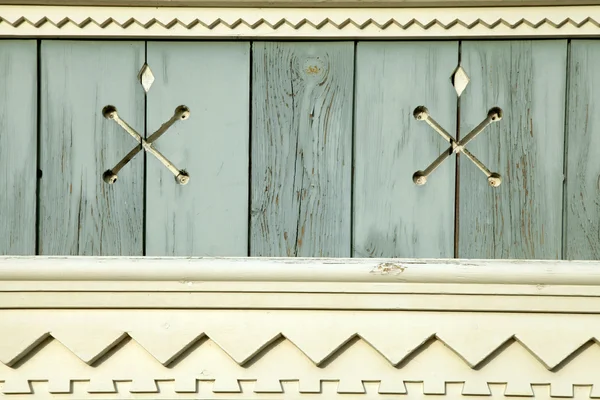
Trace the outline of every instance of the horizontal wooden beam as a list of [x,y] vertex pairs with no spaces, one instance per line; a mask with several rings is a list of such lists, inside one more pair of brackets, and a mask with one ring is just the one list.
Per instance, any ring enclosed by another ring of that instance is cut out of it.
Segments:
[[32,257],[0,257],[0,308],[21,309],[132,309],[218,309],[375,310],[491,312],[560,313],[600,313],[600,263],[595,261],[507,261],[371,259],[163,258],[111,258],[79,257],[56,258]]
[[553,285],[600,286],[600,261],[464,260],[412,259],[308,258],[208,258],[74,257],[10,257],[0,257],[0,282],[17,281],[55,282],[61,281],[143,282],[172,281],[180,283],[184,281],[219,282],[281,282],[393,283]]
[[271,7],[318,8],[327,7],[390,8],[398,7],[403,8],[458,7],[509,7],[532,6],[567,6],[600,5],[600,0],[1,0],[0,5],[88,6],[145,7]]
[[294,40],[337,39],[417,40],[494,38],[583,38],[600,37],[600,6],[546,7],[444,8],[303,8],[163,7],[92,7],[0,5],[0,37],[13,38],[123,38],[145,40],[158,38],[217,39],[245,39]]

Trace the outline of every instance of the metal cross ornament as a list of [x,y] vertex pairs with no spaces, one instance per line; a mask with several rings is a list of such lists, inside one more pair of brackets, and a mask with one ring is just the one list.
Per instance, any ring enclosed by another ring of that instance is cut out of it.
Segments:
[[136,140],[140,144],[131,150],[115,167],[104,172],[103,179],[106,183],[111,184],[115,183],[117,179],[119,171],[143,149],[147,152],[153,155],[170,171],[174,174],[177,183],[184,185],[188,183],[190,178],[186,171],[177,168],[165,157],[157,150],[154,147],[153,143],[163,135],[176,121],[189,119],[190,111],[186,106],[182,105],[176,108],[174,115],[155,132],[149,137],[145,139],[123,120],[119,116],[115,107],[110,104],[102,109],[103,116],[107,119],[113,120]]
[[424,185],[431,174],[437,168],[450,156],[455,153],[462,153],[474,163],[487,177],[488,182],[490,186],[495,187],[500,186],[502,181],[501,177],[498,173],[492,172],[471,153],[464,147],[478,135],[490,124],[501,120],[503,115],[502,111],[499,107],[495,107],[489,110],[487,116],[483,121],[461,140],[457,141],[432,118],[425,106],[420,106],[415,109],[413,114],[415,119],[420,121],[424,121],[428,124],[446,140],[452,145],[445,151],[423,171],[420,170],[414,173],[413,178],[414,183],[418,185]]

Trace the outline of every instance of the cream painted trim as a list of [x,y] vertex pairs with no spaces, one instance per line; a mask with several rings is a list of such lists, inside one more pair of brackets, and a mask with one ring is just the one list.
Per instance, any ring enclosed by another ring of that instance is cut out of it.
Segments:
[[595,398],[600,396],[598,368],[600,361],[600,262],[528,261],[312,259],[201,259],[0,257],[0,399],[165,399],[442,399],[551,398]]
[[600,33],[600,6],[545,7],[446,8],[262,8],[92,7],[44,6],[5,6],[0,6],[0,37],[126,38],[242,38],[279,39],[283,38],[304,39],[346,39],[363,38],[390,39],[508,37],[598,37]]
[[32,5],[55,6],[108,6],[129,7],[133,6],[152,7],[250,7],[263,8],[294,7],[305,8],[326,7],[391,8],[458,7],[513,7],[536,6],[567,6],[600,5],[600,0],[0,0],[0,5]]

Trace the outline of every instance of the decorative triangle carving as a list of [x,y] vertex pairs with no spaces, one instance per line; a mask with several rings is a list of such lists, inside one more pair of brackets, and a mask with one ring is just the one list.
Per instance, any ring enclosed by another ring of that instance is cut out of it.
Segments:
[[0,362],[8,366],[13,366],[21,359],[42,342],[49,337],[49,333],[33,325],[27,325],[23,326],[12,326],[0,328],[0,336],[3,340],[0,340]]
[[375,326],[369,327],[361,328],[361,337],[388,360],[393,365],[397,365],[400,363],[424,344],[436,333],[429,328],[411,327],[405,331],[401,332],[383,329]]
[[341,348],[352,339],[358,336],[356,333],[352,333],[348,331],[336,330],[313,332],[309,333],[305,331],[284,332],[284,336],[292,343],[318,366]]
[[[228,326],[217,325],[210,327],[206,334],[182,329],[168,331],[150,327],[129,332],[68,327],[55,329],[49,332],[35,329],[35,325],[23,327],[13,326],[0,326],[0,362],[12,368],[51,335],[86,364],[92,365],[122,342],[128,336],[164,366],[168,366],[203,337],[208,336],[239,365],[245,364],[279,339],[285,337],[315,364],[320,366],[355,337],[362,339],[378,352],[392,365],[397,366],[413,354],[434,337],[440,340],[472,368],[477,367],[497,351],[504,352],[508,341],[516,340],[548,370],[553,370],[589,341],[597,343],[588,330],[579,330],[574,327],[561,327],[557,334],[545,335],[538,324],[531,324],[530,329],[524,326],[514,335],[507,329],[501,329],[496,325],[488,328],[482,325],[475,329],[452,329],[448,327],[437,327],[412,325],[402,332],[373,325],[363,325],[358,332],[342,327],[321,326],[313,327],[308,331],[297,327],[288,327],[282,331],[267,328],[262,322],[250,325],[234,323]],[[2,332],[10,329],[10,334]]]
[[108,352],[124,339],[127,335],[126,333],[112,330],[93,329],[79,328],[75,330],[70,327],[56,330],[51,332],[52,336],[88,365],[92,365],[100,358]]
[[226,352],[238,365],[243,365],[271,344],[281,337],[281,333],[273,329],[269,329],[264,326],[259,326],[246,325],[238,327],[227,327],[224,329],[211,329],[206,332],[207,336]]
[[448,346],[472,368],[474,368],[505,343],[512,338],[511,334],[500,331],[496,329],[474,330],[471,331],[465,330],[448,329],[437,334],[438,339]]
[[589,341],[593,340],[585,330],[569,329],[561,329],[561,334],[540,334],[540,330],[536,330],[520,332],[515,338],[522,343],[536,358],[542,362],[547,369],[551,370],[557,366],[563,361]]
[[199,340],[206,335],[203,333],[198,333],[186,331],[168,332],[150,329],[138,330],[129,332],[130,337],[140,345],[162,364],[166,367]]

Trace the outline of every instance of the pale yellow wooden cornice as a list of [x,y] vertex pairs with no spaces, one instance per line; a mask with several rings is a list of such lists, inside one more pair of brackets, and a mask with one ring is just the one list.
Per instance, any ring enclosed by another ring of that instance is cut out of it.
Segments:
[[339,7],[350,8],[354,7],[369,8],[398,8],[467,7],[513,7],[536,6],[567,6],[600,5],[600,0],[1,0],[0,5],[90,6],[111,6],[126,7],[130,6],[155,7],[267,7],[320,8]]
[[128,7],[5,6],[0,6],[0,37],[127,38],[200,38],[217,39],[221,38],[276,39],[413,39],[458,38],[531,38],[598,37],[600,33],[600,6],[439,8],[264,8]]
[[0,257],[0,400],[55,399],[147,399],[170,400],[191,399],[353,399],[426,398],[447,399],[508,399],[595,398],[600,394],[597,366],[600,355],[600,262],[537,261],[321,259],[182,259],[63,257]]

